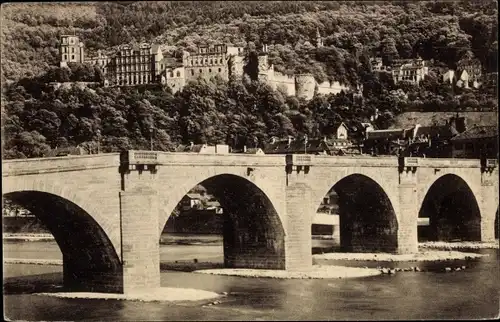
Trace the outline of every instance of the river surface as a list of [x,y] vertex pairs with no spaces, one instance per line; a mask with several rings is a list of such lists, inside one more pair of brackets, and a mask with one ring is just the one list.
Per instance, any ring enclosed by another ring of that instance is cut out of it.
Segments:
[[[111,320],[129,321],[152,320],[323,320],[462,319],[492,318],[498,316],[500,292],[499,283],[499,250],[480,250],[490,256],[468,263],[467,270],[449,273],[429,272],[401,272],[395,275],[385,275],[353,279],[302,280],[294,279],[289,280],[219,276],[169,270],[161,270],[161,285],[167,287],[197,288],[220,293],[229,292],[228,296],[222,299],[221,304],[202,307],[210,301],[192,302],[145,302],[106,300],[65,299],[36,295],[35,292],[57,290],[62,284],[62,266],[52,266],[21,264],[4,264],[4,286],[6,290],[4,297],[4,313],[7,318],[17,320]],[[160,249],[162,263],[199,261],[217,264],[224,262],[221,237],[205,236],[164,236]],[[46,259],[62,259],[56,242],[4,242],[4,258]],[[313,241],[313,247],[328,246],[328,241]]]

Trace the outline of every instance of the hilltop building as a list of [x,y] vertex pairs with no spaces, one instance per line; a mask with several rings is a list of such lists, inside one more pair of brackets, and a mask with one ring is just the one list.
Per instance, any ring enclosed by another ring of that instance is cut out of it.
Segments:
[[78,37],[73,35],[61,35],[61,41],[59,50],[60,54],[60,66],[62,67],[67,66],[67,62],[84,63],[84,44],[80,41]]
[[412,83],[418,85],[421,81],[425,79],[429,72],[429,68],[426,61],[422,60],[420,57],[416,59],[398,59],[393,62],[391,66],[387,66],[383,64],[383,60],[379,57],[375,57],[370,60],[371,65],[373,71],[382,72],[386,72],[391,73],[393,79],[395,84],[399,82],[404,81]]
[[[116,53],[108,54],[98,51],[96,57],[84,58],[84,46],[77,36],[71,36],[63,35],[61,39],[60,49],[61,55],[61,66],[67,66],[68,62],[84,63],[99,66],[105,76],[104,86],[130,86],[146,84],[161,84],[170,88],[174,93],[181,90],[186,85],[188,81],[201,78],[207,80],[217,76],[227,81],[230,77],[242,77],[244,73],[244,67],[245,47],[233,47],[222,44],[211,46],[199,46],[195,52],[183,51],[179,58],[163,54],[159,45],[143,43],[138,45],[121,45]],[[268,62],[268,54],[267,45],[263,45],[258,54],[259,64],[259,80],[266,82],[274,89],[279,89],[287,95],[300,97],[309,100],[316,94],[336,94],[351,88],[338,82],[329,82],[317,83],[312,74],[286,75],[274,70],[274,66]],[[316,37],[318,47],[323,46],[323,41],[318,29]]]
[[396,60],[393,64],[391,73],[395,84],[401,81],[406,81],[418,85],[428,74],[428,68],[427,63],[420,58],[413,60]]

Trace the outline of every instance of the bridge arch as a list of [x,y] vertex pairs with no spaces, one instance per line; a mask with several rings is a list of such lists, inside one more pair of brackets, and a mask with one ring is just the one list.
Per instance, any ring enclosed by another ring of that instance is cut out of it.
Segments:
[[201,179],[193,179],[172,191],[168,189],[164,192],[160,191],[160,197],[163,205],[160,215],[160,226],[162,230],[174,209],[188,192],[197,185],[201,185],[218,200],[222,207],[224,219],[223,231],[224,255],[224,263],[226,267],[281,269],[285,269],[285,249],[284,244],[285,230],[278,211],[269,195],[259,186],[245,177],[236,174],[226,173],[217,173]]
[[[75,202],[76,196],[64,190],[59,190],[52,185],[47,185],[39,182],[39,190],[35,187],[16,188],[11,186],[3,192],[3,198],[9,199],[13,202],[26,208],[44,224],[54,237],[63,255],[63,279],[65,288],[72,291],[107,292],[121,292],[123,287],[123,279],[121,262],[113,244],[109,238],[105,230],[87,210]],[[56,195],[55,190],[61,193]]]
[[315,210],[319,208],[323,198],[333,192],[337,193],[338,199],[339,224],[340,232],[340,246],[342,251],[355,252],[397,252],[398,248],[398,221],[390,195],[378,182],[365,174],[357,173],[352,173],[337,179],[334,184],[322,189],[316,194],[314,206]]
[[449,241],[454,240],[481,241],[481,213],[479,205],[475,195],[471,187],[464,178],[456,174],[447,173],[439,177],[425,190],[424,197],[419,210],[419,217],[429,218],[428,239],[432,241]]

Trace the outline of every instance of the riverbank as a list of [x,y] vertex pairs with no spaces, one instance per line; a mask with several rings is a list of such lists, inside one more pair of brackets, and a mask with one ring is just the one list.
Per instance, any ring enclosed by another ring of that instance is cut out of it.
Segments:
[[54,238],[52,234],[44,233],[3,233],[2,238],[4,239],[2,240],[15,241],[52,241],[55,239]]
[[366,277],[371,276],[380,275],[382,271],[375,269],[339,266],[321,265],[314,265],[310,271],[300,271],[294,272],[282,270],[254,269],[229,269],[227,268],[221,269],[198,270],[193,272],[198,273],[216,275],[236,276],[245,277],[276,278],[279,279],[320,279],[353,278]]
[[439,249],[443,250],[462,249],[474,250],[483,249],[500,249],[499,244],[499,239],[491,242],[474,242],[470,241],[456,242],[441,242],[437,241],[423,242],[419,243],[419,248],[426,249]]
[[326,260],[340,260],[363,261],[373,261],[396,262],[406,262],[429,261],[443,261],[465,259],[474,259],[489,255],[473,253],[454,251],[430,250],[419,250],[419,252],[414,254],[402,254],[380,253],[342,253],[338,252],[332,253],[317,254],[313,255],[313,259]]
[[136,301],[147,302],[166,302],[189,301],[199,301],[217,298],[223,295],[213,292],[197,289],[183,288],[158,287],[160,288],[141,290],[135,290],[127,294],[102,293],[86,292],[66,292],[44,293],[36,293],[36,295],[61,298],[84,299],[103,299]]
[[63,266],[63,262],[62,260],[52,259],[34,259],[14,258],[4,258],[3,262],[5,263],[3,264],[22,264],[43,265]]

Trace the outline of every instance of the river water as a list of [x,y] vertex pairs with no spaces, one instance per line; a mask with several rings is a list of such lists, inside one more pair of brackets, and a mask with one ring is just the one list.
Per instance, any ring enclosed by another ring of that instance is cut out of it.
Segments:
[[[499,281],[499,250],[481,250],[490,256],[467,263],[468,268],[463,271],[447,273],[431,272],[401,272],[396,274],[353,279],[301,280],[294,279],[290,280],[218,276],[170,270],[161,270],[161,285],[167,287],[197,288],[220,293],[229,292],[228,296],[222,299],[221,304],[203,307],[210,301],[192,302],[144,302],[105,300],[65,299],[37,295],[33,293],[44,291],[56,291],[62,284],[62,267],[24,264],[4,264],[4,313],[7,318],[17,320],[124,320],[130,321],[149,320],[320,320],[415,319],[466,319],[491,318],[498,316],[500,292]],[[165,237],[160,248],[161,263],[192,263],[195,258],[200,262],[223,263],[223,252],[220,237],[197,237],[193,245],[193,236]],[[56,242],[4,242],[4,258],[61,259],[61,254]],[[326,241],[313,241],[313,247],[326,246]]]

